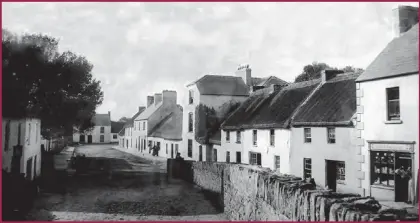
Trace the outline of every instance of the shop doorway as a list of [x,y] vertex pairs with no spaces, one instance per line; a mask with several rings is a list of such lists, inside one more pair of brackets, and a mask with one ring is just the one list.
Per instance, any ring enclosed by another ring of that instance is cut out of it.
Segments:
[[335,193],[337,190],[337,161],[329,160],[324,161],[326,162],[326,186]]
[[413,175],[412,172],[412,158],[410,153],[395,153],[395,168],[396,172],[395,177],[395,201],[398,202],[406,202],[410,200],[409,197],[410,190],[414,190],[413,189],[412,180],[411,181]]

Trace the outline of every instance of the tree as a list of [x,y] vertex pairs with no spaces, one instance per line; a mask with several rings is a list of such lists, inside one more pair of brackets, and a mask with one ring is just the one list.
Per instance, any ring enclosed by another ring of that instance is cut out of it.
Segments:
[[[325,63],[322,63],[314,62],[311,64],[307,64],[309,65],[304,66],[302,73],[298,75],[295,79],[295,82],[299,82],[306,81],[314,79],[317,79],[321,77],[321,71],[326,69],[339,70],[335,67],[333,67]],[[352,66],[346,66],[346,67],[339,69],[344,71],[345,72],[360,72],[364,70],[360,68],[355,68]]]
[[120,118],[118,122],[127,122],[129,119],[127,117],[124,117]]
[[93,125],[91,121],[97,107],[102,103],[103,95],[99,81],[95,80],[92,75],[92,64],[85,58],[69,51],[61,53],[58,52],[58,40],[50,36],[39,34],[27,34],[19,36],[3,30],[4,35],[2,41],[3,53],[3,116],[12,118],[37,117],[41,119],[41,134],[46,138],[50,138],[54,132],[72,131],[74,126],[80,131],[90,130]]

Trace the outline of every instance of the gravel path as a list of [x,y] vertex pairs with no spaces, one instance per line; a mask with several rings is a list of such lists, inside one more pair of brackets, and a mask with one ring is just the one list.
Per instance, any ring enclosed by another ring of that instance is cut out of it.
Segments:
[[90,146],[77,149],[77,152],[83,153],[87,156],[100,157],[106,157],[112,159],[112,167],[114,171],[135,170],[133,174],[115,174],[111,179],[99,176],[88,176],[72,177],[68,182],[66,194],[44,194],[37,200],[36,205],[27,220],[46,221],[50,220],[73,221],[87,220],[94,221],[104,220],[108,221],[161,220],[185,220],[189,221],[208,220],[227,220],[225,216],[214,208],[208,200],[206,200],[200,189],[183,181],[171,179],[168,181],[166,177],[166,161],[149,160],[109,148],[104,148],[100,146]]

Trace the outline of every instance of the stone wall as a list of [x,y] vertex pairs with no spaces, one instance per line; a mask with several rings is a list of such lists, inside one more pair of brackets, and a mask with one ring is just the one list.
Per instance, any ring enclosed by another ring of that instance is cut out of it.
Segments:
[[274,174],[269,170],[249,165],[188,161],[189,165],[181,164],[188,162],[168,159],[168,174],[172,177],[185,179],[216,195],[211,196],[223,207],[224,213],[232,220],[243,220],[247,221],[256,220],[260,221],[271,220],[316,221],[367,221],[390,220],[417,220],[418,216],[409,215],[405,210],[380,210],[381,206],[375,199],[368,197],[362,197],[357,194],[351,194],[335,193],[318,187],[295,176]]

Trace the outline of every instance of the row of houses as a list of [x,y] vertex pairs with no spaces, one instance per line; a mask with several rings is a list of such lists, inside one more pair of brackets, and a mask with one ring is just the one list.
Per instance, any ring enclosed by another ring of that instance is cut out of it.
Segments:
[[155,145],[159,147],[159,156],[172,157],[178,152],[187,160],[241,163],[262,166],[284,174],[291,174],[307,178],[314,178],[317,184],[335,191],[356,193],[366,196],[372,196],[380,200],[417,202],[418,173],[418,8],[405,6],[396,9],[398,34],[363,72],[352,72],[348,73],[338,70],[324,70],[319,79],[297,83],[289,83],[274,76],[259,78],[253,77],[250,66],[240,66],[233,75],[206,75],[186,86],[188,92],[186,102],[182,107],[176,104],[176,92],[166,91],[148,98],[148,105],[144,110],[140,109],[132,118],[132,124],[126,126],[120,133],[120,146],[138,153],[150,153],[150,148]]

